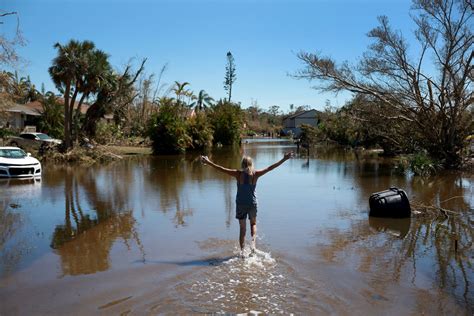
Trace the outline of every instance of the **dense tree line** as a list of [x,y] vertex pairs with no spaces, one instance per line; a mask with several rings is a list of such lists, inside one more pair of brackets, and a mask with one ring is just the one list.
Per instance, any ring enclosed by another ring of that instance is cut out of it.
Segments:
[[[391,137],[394,151],[400,148],[404,151],[424,150],[432,157],[442,162],[445,167],[458,167],[462,160],[461,153],[465,145],[465,140],[471,131],[473,98],[473,69],[472,62],[474,57],[472,23],[473,11],[471,1],[461,0],[413,0],[413,8],[412,17],[417,27],[415,34],[419,44],[419,52],[415,59],[409,49],[407,41],[399,31],[393,29],[385,16],[379,17],[379,25],[367,34],[373,41],[357,66],[346,62],[339,64],[334,60],[319,53],[300,52],[298,56],[305,66],[295,76],[318,81],[318,90],[335,92],[348,91],[365,96],[364,105],[359,114],[366,112],[370,115],[356,115],[355,117],[365,120],[367,125],[384,126],[378,130],[379,137]],[[434,67],[427,66],[432,61]],[[381,135],[386,129],[387,135]]]

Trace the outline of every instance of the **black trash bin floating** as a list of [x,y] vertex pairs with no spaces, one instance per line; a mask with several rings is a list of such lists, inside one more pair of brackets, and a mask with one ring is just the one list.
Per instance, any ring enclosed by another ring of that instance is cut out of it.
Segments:
[[370,209],[369,216],[380,217],[399,218],[403,218],[410,217],[411,213],[410,203],[406,194],[405,191],[392,186],[389,190],[378,192],[372,194],[369,199],[369,203]]

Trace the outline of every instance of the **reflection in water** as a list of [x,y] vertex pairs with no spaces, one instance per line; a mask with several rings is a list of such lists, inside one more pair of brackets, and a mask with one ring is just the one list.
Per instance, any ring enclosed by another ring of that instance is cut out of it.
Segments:
[[[356,310],[361,314],[396,314],[400,308],[407,314],[459,314],[472,312],[473,298],[473,196],[472,175],[449,173],[428,179],[396,175],[389,160],[348,151],[319,148],[308,157],[297,157],[263,179],[259,189],[262,205],[259,250],[256,258],[236,259],[238,223],[234,219],[235,180],[201,165],[197,155],[158,157],[135,157],[107,165],[87,167],[46,166],[42,182],[21,185],[14,181],[0,187],[0,314],[64,313],[91,314],[100,310],[111,314],[130,313],[134,314],[167,313],[174,314],[263,311],[268,313],[323,314],[348,314]],[[407,219],[388,219],[368,218],[368,199],[371,193],[386,189],[394,185],[405,190],[410,199],[452,210],[434,219],[418,216]],[[285,142],[250,141],[239,148],[217,148],[209,154],[215,162],[231,168],[239,168],[242,153],[251,155],[259,168],[277,161],[284,151],[295,149],[293,145]],[[18,303],[26,297],[31,300],[32,311]],[[74,277],[106,270],[91,277]]]
[[[376,275],[375,279],[383,284],[383,280],[400,282],[405,274],[411,275],[412,283],[416,286],[423,287],[424,279],[423,274],[430,274],[434,288],[440,288],[455,296],[459,304],[472,311],[474,299],[474,293],[471,287],[474,280],[474,269],[472,262],[474,255],[473,245],[474,239],[474,232],[469,214],[456,215],[440,220],[431,220],[423,218],[413,218],[410,226],[410,219],[386,219],[369,217],[369,226],[379,232],[385,232],[385,235],[374,234],[363,220],[353,220],[350,230],[332,229],[324,233],[329,237],[329,243],[321,247],[319,251],[328,262],[334,262],[338,260],[354,260],[352,253],[356,252],[359,259],[358,270]],[[425,267],[419,269],[423,272],[417,273],[418,265],[424,265],[427,259],[434,264],[427,271]],[[348,261],[347,264],[354,264]]]
[[41,190],[41,178],[28,178],[26,179],[0,179],[0,192],[4,193],[0,195],[0,275],[7,274],[17,269],[24,258],[31,250],[32,246],[27,238],[19,236],[18,232],[24,229],[25,219],[20,210],[24,201],[37,195]]
[[[65,206],[64,224],[57,225],[52,236],[51,246],[60,257],[63,274],[68,275],[88,274],[109,269],[109,253],[113,244],[117,238],[122,238],[126,244],[133,238],[140,247],[141,244],[137,234],[134,230],[135,220],[131,211],[124,211],[120,208],[125,206],[125,191],[120,189],[120,182],[115,184],[116,188],[111,196],[104,194],[98,183],[101,177],[91,169],[83,169],[81,173],[70,167],[62,167],[50,173],[56,181],[60,177],[64,186]],[[87,204],[88,209],[84,209],[83,204]],[[48,182],[49,178],[44,181]]]
[[369,225],[377,231],[384,232],[388,233],[396,237],[403,238],[408,234],[410,227],[411,218],[381,218],[369,216]]
[[[168,156],[154,157],[149,160],[149,164],[142,174],[148,186],[154,189],[159,197],[159,210],[165,213],[170,212],[174,212],[174,223],[176,227],[182,227],[187,225],[187,218],[193,215],[193,207],[190,203],[187,194],[190,185],[201,186],[203,182],[209,179],[216,179],[222,187],[224,199],[225,199],[226,225],[229,228],[234,212],[234,201],[235,197],[231,194],[236,182],[226,175],[219,174],[214,172],[208,168],[203,168],[198,154],[190,154],[185,156]],[[231,148],[219,148],[209,154],[212,160],[214,154],[217,163],[233,168],[240,168],[241,152]]]
[[22,255],[21,250],[22,248],[17,245],[13,245],[13,247],[6,248],[6,243],[14,236],[16,232],[21,226],[21,215],[13,212],[8,200],[2,200],[0,203],[0,247],[1,253],[0,262],[2,263],[0,266],[0,276],[13,270],[18,264],[21,259]]
[[159,210],[165,213],[175,211],[174,221],[175,227],[186,226],[186,218],[193,215],[192,209],[184,192],[184,186],[191,176],[193,170],[197,170],[192,166],[197,162],[187,161],[183,156],[164,156],[166,157],[155,158],[151,159],[148,168],[144,173],[144,177],[147,183],[151,188],[155,188],[159,198],[160,206]]
[[433,260],[436,279],[439,286],[465,302],[467,307],[473,309],[474,293],[471,287],[474,275],[474,269],[472,262],[474,255],[474,249],[472,246],[474,242],[474,232],[469,214],[464,213],[457,216],[449,216],[443,220],[426,221],[422,220],[416,220],[409,234],[402,244],[400,250],[405,257],[406,262],[410,261],[413,268],[413,276],[416,277],[416,271],[417,263],[427,257]]
[[133,232],[135,221],[131,212],[126,212],[122,213],[115,213],[107,218],[100,221],[95,221],[96,224],[86,228],[82,232],[82,234],[78,234],[73,237],[74,241],[65,242],[63,231],[59,233],[57,228],[54,234],[55,239],[62,239],[63,244],[54,251],[61,257],[61,266],[64,275],[70,275],[89,274],[108,270],[110,266],[109,254],[113,244],[117,238],[121,238],[127,243],[133,238],[139,245],[139,239],[135,239],[138,236]]

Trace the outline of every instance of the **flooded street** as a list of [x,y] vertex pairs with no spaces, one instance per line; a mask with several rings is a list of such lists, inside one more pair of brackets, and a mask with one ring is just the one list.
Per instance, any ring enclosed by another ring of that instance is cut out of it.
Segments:
[[[298,155],[259,180],[256,190],[259,198],[257,255],[246,259],[238,259],[238,222],[235,218],[235,180],[201,164],[198,156],[131,157],[103,166],[60,166],[45,164],[42,180],[0,180],[0,315],[33,314],[130,314],[245,313],[253,312],[294,314],[444,314],[471,315],[474,311],[474,174],[448,173],[429,179],[397,175],[387,159],[321,148],[310,159]],[[410,219],[368,218],[368,199],[371,193],[387,189],[391,186],[405,189],[410,200],[440,206],[448,211],[434,219],[417,216]],[[280,159],[287,150],[297,150],[291,143],[275,140],[248,140],[239,149],[218,148],[208,155],[215,163],[238,169],[242,153],[252,156],[257,169],[263,168]]]

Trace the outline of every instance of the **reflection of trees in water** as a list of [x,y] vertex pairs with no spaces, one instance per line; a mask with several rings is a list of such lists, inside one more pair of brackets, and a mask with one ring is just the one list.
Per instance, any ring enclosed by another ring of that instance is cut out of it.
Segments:
[[151,158],[149,168],[148,170],[144,170],[144,177],[148,180],[148,184],[152,187],[156,187],[159,195],[160,209],[162,212],[166,213],[174,209],[175,215],[173,220],[176,226],[186,226],[186,217],[192,216],[193,212],[189,205],[187,197],[183,195],[184,186],[189,176],[188,175],[192,170],[189,163],[185,159],[183,156],[163,156],[161,157],[155,157]]
[[25,258],[31,253],[33,248],[31,242],[31,238],[28,238],[22,233],[26,228],[25,221],[29,218],[24,216],[21,203],[31,197],[40,194],[41,190],[41,178],[30,178],[28,179],[0,179],[0,271],[0,275],[4,273],[9,273],[16,270]]
[[[472,221],[466,213],[439,220],[429,220],[422,218],[413,218],[408,233],[401,223],[388,219],[381,219],[367,224],[366,220],[358,221],[353,221],[349,230],[330,229],[322,234],[328,235],[329,243],[319,248],[323,258],[331,262],[338,258],[342,260],[351,260],[348,264],[353,264],[354,256],[359,258],[358,270],[378,276],[369,278],[374,281],[373,287],[390,286],[379,282],[391,274],[394,281],[401,282],[402,271],[411,275],[413,283],[416,283],[417,269],[426,269],[426,259],[432,263],[428,270],[423,270],[422,275],[431,275],[432,280],[438,287],[464,301],[465,307],[471,308],[474,300],[474,294],[471,285],[474,280],[474,268],[471,261],[474,256],[473,244],[474,240],[474,231],[472,227]],[[375,228],[377,232],[399,231],[401,237],[406,233],[405,238],[393,237],[398,234],[374,234],[370,227]],[[424,262],[424,266],[418,262]]]
[[393,171],[393,167],[390,160],[380,160],[368,158],[364,158],[346,162],[345,166],[344,176],[350,177],[354,183],[354,187],[359,193],[360,204],[368,204],[368,199],[372,193],[388,189],[393,186],[398,187],[406,191],[411,202],[415,200],[426,204],[439,206],[445,208],[461,211],[469,210],[471,204],[465,199],[469,194],[468,188],[463,183],[464,176],[460,173],[450,172],[442,173],[436,176],[428,178],[400,175]]
[[14,270],[19,263],[22,257],[22,252],[24,248],[19,245],[18,243],[12,247],[6,247],[7,242],[11,239],[22,226],[21,215],[10,210],[10,204],[8,200],[2,200],[0,203],[0,266],[0,275],[3,273],[7,273]]
[[[357,159],[352,162],[352,174],[354,185],[358,190],[359,194],[360,204],[366,204],[368,210],[368,198],[372,193],[387,189],[392,186],[400,187],[407,191],[410,201],[417,201],[429,205],[433,205],[458,212],[459,215],[448,213],[449,217],[442,217],[435,220],[417,218],[412,221],[410,229],[398,248],[403,254],[399,260],[386,262],[386,265],[394,264],[393,271],[399,271],[403,267],[412,267],[413,279],[416,275],[417,261],[421,258],[429,257],[436,271],[435,276],[438,286],[448,290],[453,289],[455,295],[463,297],[464,301],[468,304],[474,300],[474,294],[470,286],[473,281],[474,272],[471,261],[474,256],[473,246],[474,238],[474,231],[468,213],[472,208],[468,200],[469,194],[469,187],[463,184],[463,175],[456,173],[446,173],[426,179],[419,177],[400,176],[393,173],[389,164],[375,162],[365,159]],[[377,270],[377,263],[374,248],[368,248],[361,252],[366,254],[364,260],[372,265]],[[368,231],[365,222],[353,225],[351,235],[367,236]],[[336,232],[332,243],[335,251],[340,251],[341,241],[344,237],[344,232]],[[393,240],[388,239],[379,251],[389,252],[393,245]],[[385,266],[381,265],[378,269],[383,270]],[[390,258],[396,257],[395,254],[391,254]]]
[[128,246],[130,240],[135,240],[140,248],[142,246],[134,228],[135,220],[131,211],[120,213],[113,213],[108,218],[97,221],[95,225],[86,228],[87,233],[75,231],[74,242],[65,242],[72,240],[65,235],[66,231],[62,231],[57,228],[54,235],[55,239],[62,242],[61,246],[57,247],[55,252],[61,257],[61,263],[63,274],[67,275],[90,274],[99,271],[105,271],[109,269],[110,263],[109,253],[112,246],[117,238],[122,238]]
[[467,304],[474,302],[474,292],[470,289],[470,285],[474,280],[474,268],[470,262],[474,256],[473,241],[474,243],[474,232],[471,221],[466,213],[455,216],[450,216],[442,220],[425,221],[417,220],[411,229],[409,234],[402,244],[400,250],[410,258],[413,265],[414,273],[416,273],[416,263],[418,258],[422,258],[426,252],[431,253],[433,264],[436,270],[436,276],[439,286],[444,289],[454,289],[456,295],[461,294]]
[[[235,181],[227,175],[218,172],[208,167],[203,167],[199,159],[200,155],[196,153],[183,156],[162,156],[150,158],[148,168],[143,170],[143,175],[147,182],[147,185],[156,189],[157,194],[159,194],[159,202],[160,210],[165,213],[170,212],[174,212],[173,222],[177,226],[187,226],[186,217],[193,216],[193,209],[189,202],[185,186],[192,183],[199,187],[203,181],[209,179],[217,179],[222,183],[224,195],[226,212],[227,216],[226,225],[230,225],[233,212],[233,204],[234,198],[231,194],[232,190],[232,185],[235,185]],[[218,148],[208,156],[217,163],[232,168],[239,168],[241,156],[234,148]],[[204,186],[202,189],[207,190]]]
[[[224,198],[226,217],[225,223],[226,227],[230,227],[231,222],[234,217],[235,211],[234,200],[235,202],[235,196],[232,195],[232,188],[236,186],[236,182],[234,178],[216,171],[208,167],[206,172],[210,173],[208,177],[215,178],[220,178],[222,182]],[[239,148],[235,147],[228,147],[215,150],[211,159],[218,164],[228,168],[235,169],[240,169],[241,165],[241,161],[243,153],[242,147]],[[246,153],[247,155],[251,155],[250,153]]]
[[[115,240],[121,237],[127,244],[130,239],[135,239],[143,255],[143,249],[134,227],[135,221],[131,211],[121,212],[126,204],[126,191],[119,189],[125,179],[117,183],[116,179],[101,177],[93,168],[73,168],[69,166],[65,166],[50,172],[56,177],[62,177],[64,186],[65,204],[65,213],[64,224],[56,226],[52,239],[51,246],[61,258],[63,273],[73,275],[106,270],[109,266],[109,252]],[[88,206],[84,210],[84,205]],[[102,181],[102,185],[98,185]]]
[[[406,190],[411,202],[415,200],[428,205],[433,205],[455,211],[455,214],[447,213],[448,217],[442,216],[436,219],[418,218],[412,219],[409,230],[394,221],[371,220],[353,221],[350,230],[329,229],[323,233],[329,236],[329,245],[321,247],[321,255],[330,262],[336,258],[358,258],[359,262],[358,270],[378,275],[372,280],[379,280],[391,272],[395,281],[400,281],[402,270],[412,274],[413,282],[416,282],[417,269],[426,268],[426,260],[432,263],[432,270],[422,272],[431,274],[432,282],[472,308],[474,300],[474,293],[471,287],[474,280],[474,272],[472,262],[474,255],[474,234],[472,218],[469,214],[472,210],[469,183],[473,182],[458,173],[443,173],[428,179],[395,174],[390,159],[376,159],[372,157],[351,152],[333,153],[329,150],[320,149],[315,155],[320,160],[329,159],[328,163],[315,164],[311,169],[318,173],[323,172],[336,172],[344,178],[351,180],[358,195],[359,205],[366,205],[368,211],[368,199],[371,194],[395,186]],[[390,233],[387,235],[374,235],[374,231],[374,227],[376,231]],[[396,235],[404,238],[386,237]],[[333,161],[342,161],[334,165]],[[350,256],[352,250],[355,256]]]

